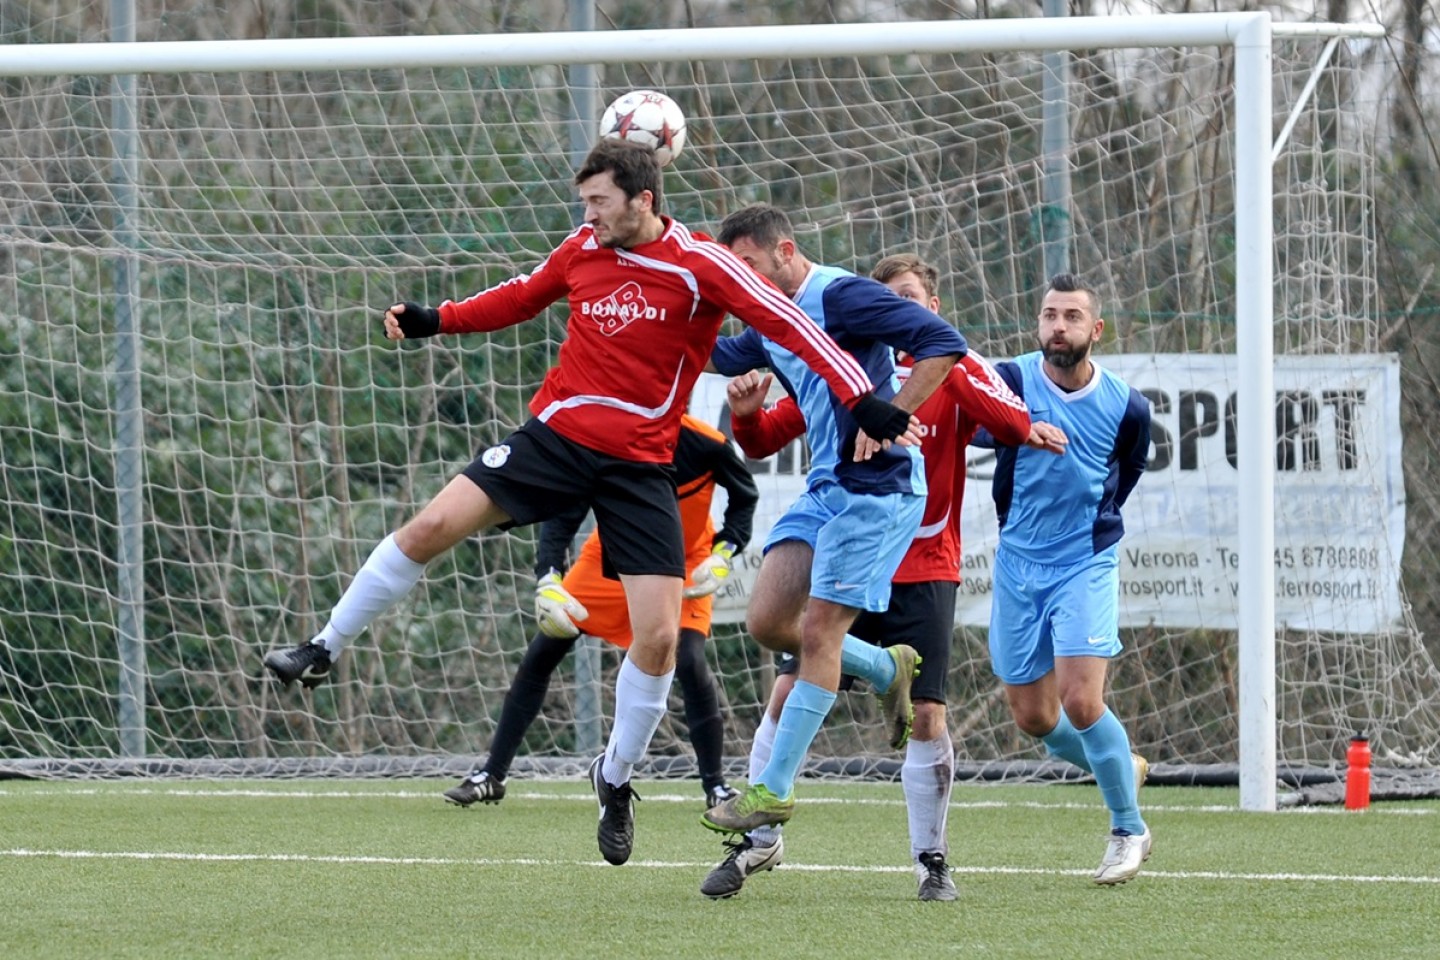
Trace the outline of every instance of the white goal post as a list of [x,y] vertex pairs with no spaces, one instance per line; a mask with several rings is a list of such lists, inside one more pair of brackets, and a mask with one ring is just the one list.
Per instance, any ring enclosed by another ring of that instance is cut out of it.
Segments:
[[[533,34],[195,42],[32,44],[0,46],[0,78],[147,74],[422,69],[768,59],[1176,47],[1234,48],[1234,268],[1239,408],[1259,411],[1272,404],[1275,390],[1274,313],[1273,156],[1278,118],[1272,115],[1272,45],[1277,37],[1377,38],[1385,31],[1377,24],[1276,23],[1267,13],[889,23]],[[1275,420],[1262,415],[1238,419],[1239,486],[1248,493],[1239,503],[1238,639],[1239,643],[1238,724],[1241,807],[1248,810],[1276,809],[1277,737],[1275,566]],[[135,606],[142,603],[142,587],[126,587],[123,570],[119,595]],[[141,558],[134,553],[124,561],[135,576]],[[120,725],[139,723],[121,709]]]

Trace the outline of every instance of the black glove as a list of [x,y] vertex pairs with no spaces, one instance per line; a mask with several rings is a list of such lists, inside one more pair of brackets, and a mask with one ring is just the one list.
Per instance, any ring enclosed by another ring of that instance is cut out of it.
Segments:
[[423,338],[435,336],[440,332],[440,315],[438,309],[407,301],[402,304],[403,311],[396,314],[400,329],[407,339]]
[[872,392],[861,396],[851,409],[851,415],[870,438],[880,441],[894,441],[903,435],[909,428],[910,414],[892,403],[879,398]]

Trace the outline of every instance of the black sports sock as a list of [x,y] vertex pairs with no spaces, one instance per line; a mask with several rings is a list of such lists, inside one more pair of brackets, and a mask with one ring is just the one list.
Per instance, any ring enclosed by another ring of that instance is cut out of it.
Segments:
[[705,635],[695,630],[682,629],[679,636],[675,678],[681,688],[690,740],[696,754],[698,770],[704,787],[708,790],[723,783],[723,720],[720,714],[717,683],[705,656]]
[[496,779],[504,780],[528,729],[542,708],[551,677],[563,659],[574,646],[575,639],[558,639],[538,633],[529,644],[507,693],[483,769]]

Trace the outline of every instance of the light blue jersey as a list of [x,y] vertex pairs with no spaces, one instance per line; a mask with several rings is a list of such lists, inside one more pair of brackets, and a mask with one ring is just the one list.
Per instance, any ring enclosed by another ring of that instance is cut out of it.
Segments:
[[[823,379],[811,371],[796,355],[749,327],[743,334],[718,341],[710,360],[719,373],[732,377],[755,369],[770,368],[797,403],[805,419],[811,460],[808,482],[811,490],[835,482],[852,493],[927,493],[920,449],[895,445],[864,462],[853,462],[857,424]],[[893,349],[903,350],[918,360],[941,355],[963,355],[968,351],[964,337],[925,307],[898,296],[882,284],[840,268],[814,265],[793,300],[863,366],[881,399],[892,399],[899,387],[893,360]]]
[[[806,491],[772,527],[764,549],[788,540],[806,542],[815,553],[809,595],[856,609],[882,611],[889,605],[890,582],[920,523],[927,489],[923,463],[918,448],[894,445],[859,463],[853,457],[858,426],[827,384],[789,351],[750,328],[740,336],[720,339],[712,353],[712,364],[722,373],[733,376],[767,366],[797,402],[805,420],[811,459]],[[902,349],[917,359],[966,353],[965,339],[934,313],[893,293],[885,285],[838,268],[813,265],[794,298],[799,306],[862,364],[881,399],[891,399],[899,387],[893,360],[893,349]]]
[[1042,353],[1034,352],[996,365],[998,372],[1029,407],[1033,422],[1047,422],[1062,429],[1070,441],[1065,453],[1059,456],[1027,447],[998,447],[994,494],[1000,526],[999,545],[1017,556],[1039,563],[1064,567],[1094,556],[1117,543],[1123,534],[1121,507],[1143,473],[1150,444],[1150,407],[1148,401],[1123,379],[1095,364],[1095,374],[1086,386],[1070,393],[1061,389],[1042,372]]
[[1121,650],[1118,632],[1118,542],[1124,532],[1120,509],[1144,470],[1150,441],[1150,403],[1120,378],[1096,365],[1090,382],[1080,390],[1064,391],[1045,375],[1038,351],[995,366],[1001,376],[1027,402],[1033,422],[1047,422],[1063,430],[1069,441],[1063,456],[1027,447],[998,447],[993,490],[1001,529],[996,554],[990,637],[992,668],[1005,683],[1023,685],[1051,672],[1055,657],[1116,656]]
[[[1041,352],[997,365],[998,372],[1030,408],[1032,422],[1047,422],[1063,430],[1069,442],[1062,456],[1026,447],[998,447],[994,494],[1001,527],[994,563],[994,591],[988,640],[993,672],[1009,687],[1029,686],[1055,671],[1057,657],[1070,661],[1114,658],[1123,649],[1119,637],[1119,541],[1124,533],[1120,510],[1145,468],[1150,442],[1149,401],[1118,377],[1096,364],[1089,382],[1079,390],[1064,391],[1045,375]],[[1063,706],[1055,727],[1039,736],[1049,752],[1093,774],[1111,816],[1112,846],[1140,836],[1148,855],[1149,835],[1135,797],[1140,774],[1124,727],[1108,708],[1084,729],[1077,729]]]

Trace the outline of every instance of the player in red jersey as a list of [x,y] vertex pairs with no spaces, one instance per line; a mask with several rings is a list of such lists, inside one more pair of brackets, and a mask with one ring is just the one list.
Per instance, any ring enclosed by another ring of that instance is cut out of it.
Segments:
[[[882,646],[909,644],[923,656],[912,688],[914,724],[901,773],[921,900],[953,900],[956,894],[947,863],[946,818],[954,771],[953,748],[947,728],[945,700],[961,556],[960,514],[965,482],[965,447],[982,425],[1002,443],[1026,444],[1032,429],[1027,407],[983,358],[971,351],[953,366],[944,383],[914,412],[922,425],[924,467],[929,491],[921,524],[894,577],[889,609],[882,613],[861,612],[849,633]],[[771,379],[752,372],[732,381],[728,390],[734,437],[750,458],[766,458],[805,433],[805,423],[799,407],[788,396],[770,410],[761,410]],[[749,833],[705,879],[701,891],[712,897],[734,896],[749,874],[775,866],[783,849],[779,829],[771,826]],[[909,254],[886,257],[871,274],[898,294],[938,312],[937,270],[920,258]],[[781,709],[794,683],[798,661],[790,657],[782,664],[768,706],[755,736],[750,759],[752,774],[765,764]],[[903,379],[909,372],[903,355],[897,371]]]
[[632,767],[642,758],[664,711],[674,671],[685,558],[671,463],[685,401],[713,349],[723,318],[731,313],[791,349],[822,377],[870,436],[915,443],[909,414],[875,396],[862,368],[786,297],[724,248],[661,213],[661,174],[650,149],[620,141],[602,140],[588,155],[575,177],[585,219],[535,270],[457,303],[448,301],[435,308],[408,302],[389,307],[384,318],[385,335],[394,340],[473,331],[495,331],[531,319],[551,304],[567,297],[571,315],[559,357],[529,405],[534,417],[504,440],[486,449],[408,522],[377,546],[337,603],[322,631],[308,643],[268,653],[264,663],[282,682],[320,683],[338,654],[375,618],[412,590],[427,563],[478,531],[542,522],[581,501],[592,505],[608,570],[624,584],[634,638],[617,678],[615,719],[608,748],[589,768],[601,815],[596,839],[610,863],[625,863],[633,845]]
[[[731,560],[748,544],[758,493],[751,474],[726,437],[713,426],[687,414],[683,417],[674,466],[690,579],[685,589],[677,653],[676,675],[707,808],[735,794],[723,778],[723,722],[718,685],[706,659],[705,645],[710,632],[715,593],[730,574]],[[570,545],[589,511],[583,502],[573,511],[547,520],[541,529],[535,561],[536,580],[535,607],[538,630],[514,673],[483,764],[443,795],[454,804],[497,803],[505,797],[507,775],[528,729],[542,709],[551,678],[583,632],[626,650],[633,642],[630,614],[621,583],[604,577],[601,543],[593,530],[585,540],[573,565],[569,563]],[[717,487],[726,492],[723,526],[717,533],[710,511]]]

